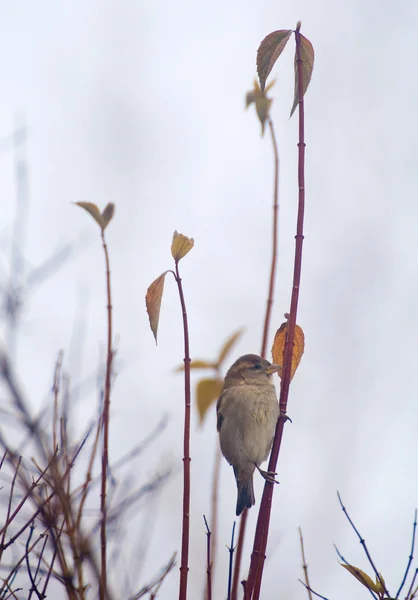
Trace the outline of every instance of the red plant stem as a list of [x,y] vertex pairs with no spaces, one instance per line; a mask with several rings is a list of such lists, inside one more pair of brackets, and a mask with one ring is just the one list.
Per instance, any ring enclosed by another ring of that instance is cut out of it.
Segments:
[[105,256],[106,270],[107,306],[108,324],[106,369],[103,408],[102,418],[103,432],[102,468],[101,479],[101,504],[100,508],[101,512],[100,538],[101,554],[101,567],[99,591],[99,596],[100,600],[105,600],[107,593],[107,541],[106,537],[107,521],[107,510],[106,493],[109,446],[109,423],[112,359],[113,357],[112,346],[112,309],[111,294],[110,271],[109,256],[104,234],[104,229],[101,233],[103,247]]
[[189,339],[187,314],[181,279],[178,267],[178,261],[176,261],[176,280],[178,287],[182,311],[183,321],[184,345],[185,405],[184,440],[183,475],[184,479],[183,496],[182,546],[181,551],[180,579],[179,592],[179,600],[187,600],[188,565],[189,545],[190,511],[190,428],[191,406],[190,373],[190,362]]
[[[290,382],[291,362],[293,351],[296,320],[301,274],[305,196],[304,165],[305,154],[303,85],[302,62],[300,55],[300,23],[295,30],[296,46],[296,60],[298,72],[299,112],[298,172],[298,208],[293,283],[287,337],[284,352],[284,361],[279,404],[280,404],[281,417],[278,422],[268,469],[275,472],[283,434]],[[274,484],[266,481],[259,512],[250,567],[249,575],[245,591],[244,600],[259,600],[263,572],[270,519],[272,499]]]
[[278,242],[278,211],[279,207],[278,202],[279,163],[279,156],[277,143],[273,123],[270,117],[269,124],[274,152],[274,165],[275,169],[274,182],[273,222],[273,246],[270,272],[269,289],[265,317],[264,322],[262,343],[260,356],[266,358],[269,327],[270,327],[271,313],[273,303],[274,295],[275,277],[277,264]]
[[[274,156],[274,166],[275,170],[274,181],[273,221],[273,245],[269,284],[268,296],[264,321],[262,342],[260,355],[265,359],[267,352],[268,335],[269,331],[274,294],[275,278],[277,265],[278,245],[278,212],[279,208],[278,199],[279,169],[279,153],[273,123],[270,117],[269,124],[273,144]],[[240,576],[242,555],[248,512],[246,509],[241,516],[240,527],[234,567],[233,585],[232,587],[231,600],[237,600],[239,580]]]

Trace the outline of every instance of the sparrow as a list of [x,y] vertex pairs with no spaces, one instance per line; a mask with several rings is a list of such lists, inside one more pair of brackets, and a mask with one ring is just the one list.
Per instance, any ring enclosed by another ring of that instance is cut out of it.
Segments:
[[253,354],[247,354],[239,358],[230,368],[226,374],[222,391],[217,403],[217,426],[222,454],[233,467],[237,485],[237,494],[236,515],[238,516],[247,508],[251,508],[255,503],[253,484],[253,473],[256,468],[265,479],[275,482],[275,473],[261,470],[259,465],[267,459],[272,446],[277,422],[280,415],[280,410],[272,377],[281,367]]

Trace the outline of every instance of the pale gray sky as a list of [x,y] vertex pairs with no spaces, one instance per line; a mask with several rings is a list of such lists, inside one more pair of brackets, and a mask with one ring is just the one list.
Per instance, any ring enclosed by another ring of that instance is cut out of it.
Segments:
[[[16,112],[23,111],[29,127],[30,209],[26,255],[31,265],[37,265],[62,243],[88,236],[76,258],[31,296],[24,315],[19,341],[18,366],[25,390],[36,407],[47,395],[58,348],[65,349],[69,368],[81,357],[70,351],[75,317],[83,312],[87,325],[80,377],[94,371],[103,352],[105,340],[104,266],[96,225],[70,202],[116,203],[116,216],[108,230],[120,372],[113,395],[112,454],[116,459],[155,426],[164,411],[172,415],[167,434],[138,465],[138,482],[170,463],[179,469],[159,500],[157,518],[143,575],[150,577],[180,544],[182,423],[183,419],[182,379],[172,371],[182,358],[181,317],[174,284],[167,281],[156,348],[143,303],[148,284],[171,264],[170,245],[174,229],[195,238],[195,247],[181,265],[189,314],[193,357],[212,357],[229,333],[244,325],[247,331],[233,355],[259,351],[269,269],[273,163],[269,138],[260,140],[260,127],[253,110],[244,111],[244,98],[254,79],[256,50],[263,37],[275,29],[292,28],[302,19],[302,32],[313,42],[317,59],[306,101],[306,223],[299,321],[306,334],[306,351],[290,392],[289,411],[294,423],[286,426],[275,496],[263,596],[303,596],[297,526],[302,525],[313,588],[329,598],[345,600],[366,592],[337,563],[333,542],[348,560],[370,572],[359,544],[338,506],[335,490],[339,489],[393,594],[397,590],[409,553],[413,511],[418,503],[418,429],[416,369],[417,361],[417,122],[418,86],[413,65],[418,49],[418,4],[412,0],[401,2],[267,1],[93,2],[0,2],[1,75],[0,138],[11,133]],[[293,92],[293,50],[291,41],[272,74],[277,78],[272,111],[281,153],[280,214],[280,260],[271,340],[289,306],[297,193],[297,120],[288,118]],[[193,427],[192,452],[193,481],[190,598],[202,597],[205,540],[202,513],[209,514],[210,481],[217,438],[213,413],[202,430]],[[235,484],[230,466],[223,464],[216,598],[226,597],[227,550],[234,515]],[[3,247],[10,233],[15,209],[12,152],[3,149],[0,158]],[[161,591],[161,600],[176,597],[178,572],[173,572]],[[82,400],[79,412],[80,424],[94,411],[95,393]],[[253,530],[258,512],[251,509],[249,533]],[[244,566],[248,560],[252,537],[248,534]],[[262,486],[258,480],[255,493],[259,503]]]

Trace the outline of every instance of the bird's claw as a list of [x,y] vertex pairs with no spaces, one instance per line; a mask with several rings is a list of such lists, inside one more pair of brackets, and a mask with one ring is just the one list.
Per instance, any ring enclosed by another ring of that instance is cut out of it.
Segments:
[[278,474],[275,472],[269,471],[265,471],[256,465],[259,472],[264,479],[272,483],[278,483],[280,482],[276,480],[275,477]]
[[294,422],[292,420],[287,414],[281,413],[280,416],[284,421],[284,422],[289,421],[292,423]]

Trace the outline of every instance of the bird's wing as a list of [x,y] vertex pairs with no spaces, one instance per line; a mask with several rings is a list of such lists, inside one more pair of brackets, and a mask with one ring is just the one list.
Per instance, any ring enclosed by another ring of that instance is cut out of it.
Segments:
[[225,403],[224,392],[223,392],[218,399],[216,408],[217,414],[217,431],[219,432],[221,429],[222,423],[224,419],[224,415],[223,412]]

